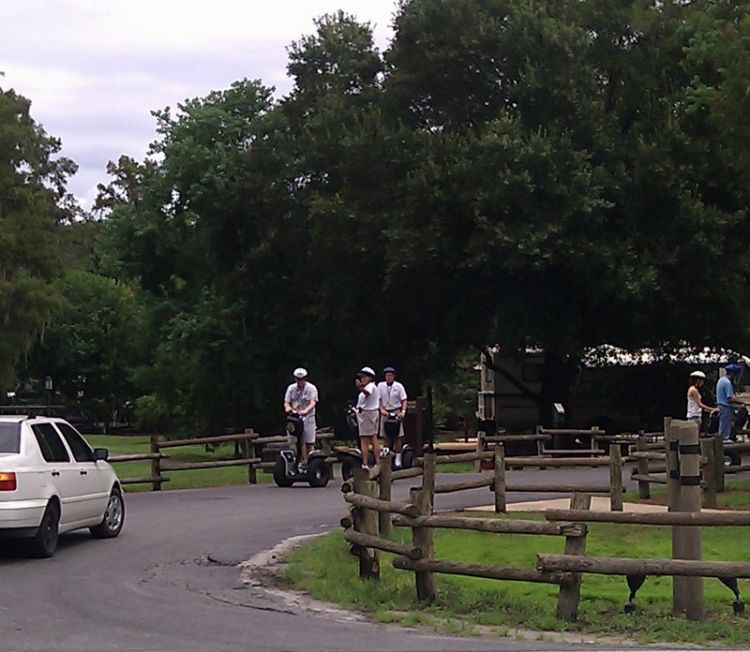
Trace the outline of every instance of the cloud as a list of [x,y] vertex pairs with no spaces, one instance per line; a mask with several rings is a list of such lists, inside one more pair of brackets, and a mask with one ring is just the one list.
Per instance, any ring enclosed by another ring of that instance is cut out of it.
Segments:
[[57,0],[26,0],[22,2],[0,3],[0,24],[6,26],[0,48],[0,86],[14,88],[32,100],[32,115],[49,133],[63,140],[63,154],[79,163],[79,173],[70,181],[69,190],[90,204],[97,183],[106,181],[105,164],[125,153],[141,160],[155,135],[152,111],[224,88],[240,78],[258,79],[284,94],[292,85],[286,75],[287,45],[314,30],[313,18],[341,9],[375,25],[376,44],[382,48],[388,43],[390,19],[396,7],[395,0],[276,0],[272,2],[215,0],[203,4],[172,0]]

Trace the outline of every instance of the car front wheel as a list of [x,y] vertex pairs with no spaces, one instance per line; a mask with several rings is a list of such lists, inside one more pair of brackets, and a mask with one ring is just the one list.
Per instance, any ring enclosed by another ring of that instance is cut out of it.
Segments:
[[47,558],[52,557],[57,547],[60,512],[58,505],[54,502],[49,502],[46,508],[39,527],[36,533],[30,542],[29,549],[29,554],[34,557],[39,558]]
[[121,491],[115,487],[110,495],[105,513],[101,523],[98,525],[90,528],[91,535],[96,538],[113,538],[118,536],[124,524],[125,514],[125,506]]

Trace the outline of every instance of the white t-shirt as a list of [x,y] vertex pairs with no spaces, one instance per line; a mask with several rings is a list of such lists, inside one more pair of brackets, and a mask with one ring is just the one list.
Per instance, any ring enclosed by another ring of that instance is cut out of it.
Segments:
[[377,390],[377,387],[374,382],[369,382],[365,388],[366,391],[361,391],[358,396],[357,408],[363,410],[378,410],[379,406],[379,394]]
[[407,399],[407,395],[404,386],[396,380],[389,386],[385,381],[381,381],[378,385],[378,390],[381,404],[386,411],[400,410],[402,402]]
[[[285,402],[290,404],[293,409],[297,411],[301,411],[307,408],[312,400],[318,402],[318,391],[314,384],[306,381],[301,389],[296,382],[289,385],[285,393]],[[316,412],[316,408],[313,408],[311,412],[303,417],[303,420],[314,419]]]

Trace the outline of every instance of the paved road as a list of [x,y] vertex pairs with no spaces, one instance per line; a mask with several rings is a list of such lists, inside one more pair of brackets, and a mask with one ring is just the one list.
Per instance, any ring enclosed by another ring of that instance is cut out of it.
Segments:
[[[102,652],[107,651],[280,651],[319,652],[409,651],[567,649],[564,645],[442,636],[393,627],[298,613],[263,590],[242,585],[236,564],[294,535],[309,534],[335,527],[345,508],[336,481],[323,490],[300,485],[290,489],[261,486],[128,494],[126,526],[118,540],[92,540],[86,532],[62,537],[57,555],[49,560],[26,560],[14,546],[0,548],[0,648],[14,651]],[[438,508],[487,504],[490,497],[486,489],[438,497]],[[580,477],[582,471],[544,471],[543,479]],[[607,469],[583,471],[591,479],[603,477]],[[396,497],[406,495],[409,480],[399,484]],[[514,493],[514,500],[528,500],[528,495]]]

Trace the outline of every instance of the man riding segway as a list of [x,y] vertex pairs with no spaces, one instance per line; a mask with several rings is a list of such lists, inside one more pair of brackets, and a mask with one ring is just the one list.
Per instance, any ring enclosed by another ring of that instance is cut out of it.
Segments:
[[[399,382],[395,380],[396,371],[394,367],[388,365],[384,370],[384,380],[378,384],[380,404],[381,423],[380,430],[388,448],[395,452],[394,468],[402,468],[402,453],[406,454],[403,443],[404,432],[403,421],[405,417],[407,408],[407,396],[404,386]],[[403,466],[411,466],[411,463]]]

